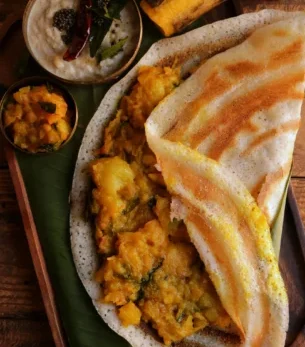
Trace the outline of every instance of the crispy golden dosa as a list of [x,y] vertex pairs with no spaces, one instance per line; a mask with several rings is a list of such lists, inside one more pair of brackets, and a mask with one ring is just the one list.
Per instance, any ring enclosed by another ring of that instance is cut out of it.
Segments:
[[257,30],[251,37],[241,44],[213,57],[206,62],[154,111],[151,119],[160,124],[162,134],[168,139],[181,142],[226,166],[230,171],[236,174],[249,190],[266,216],[271,226],[277,214],[291,165],[295,139],[299,127],[301,110],[304,94],[305,51],[304,16],[280,22]]
[[258,207],[253,198],[243,184],[223,166],[191,149],[181,144],[162,139],[155,134],[153,127],[147,126],[146,131],[149,145],[155,153],[168,189],[174,198],[172,205],[173,217],[184,220],[190,236],[204,263],[223,305],[239,329],[242,342],[244,346],[262,346],[275,347],[284,346],[288,324],[288,300],[283,281],[281,277],[273,247],[268,224],[265,216]]

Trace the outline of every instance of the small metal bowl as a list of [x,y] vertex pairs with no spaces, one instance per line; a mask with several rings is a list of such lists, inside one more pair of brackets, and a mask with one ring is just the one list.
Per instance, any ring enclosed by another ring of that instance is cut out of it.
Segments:
[[36,22],[31,17],[32,13],[35,15],[36,8],[41,6],[40,0],[29,0],[25,9],[23,17],[23,34],[27,48],[32,56],[40,66],[53,76],[61,81],[72,84],[101,84],[115,80],[132,64],[138,52],[142,41],[143,31],[142,17],[138,6],[135,0],[129,0],[125,8],[128,13],[128,21],[132,23],[133,29],[137,33],[134,40],[134,48],[127,54],[125,56],[119,67],[108,75],[104,76],[96,76],[89,80],[85,79],[68,79],[62,76],[51,68],[49,63],[47,63],[40,61],[32,46],[28,31],[29,31],[29,26]]
[[[52,153],[58,151],[63,147],[70,141],[74,134],[76,130],[78,122],[78,111],[76,103],[74,98],[66,88],[54,79],[47,77],[36,76],[32,77],[25,78],[13,84],[6,92],[2,98],[0,104],[0,127],[3,134],[7,141],[15,148],[25,153],[33,155],[40,154]],[[42,150],[34,153],[20,147],[15,144],[9,135],[4,125],[4,113],[7,105],[13,93],[14,93],[23,87],[30,86],[39,86],[47,83],[53,87],[55,93],[57,92],[64,97],[72,116],[71,124],[72,130],[68,138],[60,145],[58,149],[50,151],[51,150]]]

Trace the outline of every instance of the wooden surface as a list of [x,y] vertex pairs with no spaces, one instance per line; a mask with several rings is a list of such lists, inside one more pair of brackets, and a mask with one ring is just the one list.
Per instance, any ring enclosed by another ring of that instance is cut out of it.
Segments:
[[[25,236],[23,225],[7,163],[4,158],[3,139],[0,135],[0,347],[49,347],[54,346],[53,340],[37,280],[30,255],[28,243]],[[5,41],[0,51],[0,83],[8,85],[18,78],[13,72],[16,68],[21,54],[24,49],[22,35],[19,28],[12,28],[9,42]],[[0,1],[0,22],[4,21],[10,14],[20,12],[26,1],[16,0]]]
[[5,164],[1,161],[0,172],[0,347],[21,346],[53,346],[52,338],[42,302],[40,293],[30,256],[27,242],[24,234],[23,227],[11,179],[7,168]]
[[305,6],[305,4],[304,0],[234,0],[240,12],[252,12],[270,8],[288,11],[291,11],[304,10]]
[[[12,183],[3,151],[3,140],[0,136],[0,347],[6,347],[15,346],[19,347],[42,346],[53,346],[52,337],[48,324],[31,259]],[[304,224],[305,221],[305,107],[304,114],[295,149],[292,184]],[[17,64],[20,54],[11,52],[11,45],[23,51],[21,32],[17,30],[10,35],[10,40],[0,52],[0,83],[11,84],[16,78],[11,72]],[[305,0],[267,1],[242,0],[235,2],[240,10],[247,12],[270,7],[290,10],[305,9]],[[27,0],[0,0],[0,23],[9,14],[20,10]],[[305,328],[304,335],[299,335],[293,347],[305,346]],[[222,13],[231,4],[227,4],[221,9]],[[216,12],[208,15],[214,18]]]

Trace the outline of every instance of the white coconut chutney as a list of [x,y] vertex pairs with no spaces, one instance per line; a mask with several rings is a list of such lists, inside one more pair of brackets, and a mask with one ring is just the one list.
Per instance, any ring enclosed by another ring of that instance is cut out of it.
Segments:
[[79,0],[36,0],[33,5],[30,11],[27,22],[26,30],[28,45],[32,55],[47,71],[61,78],[73,81],[88,82],[107,77],[119,69],[126,64],[133,54],[137,46],[140,32],[140,27],[138,17],[133,2],[129,1],[126,6],[121,12],[121,20],[114,20],[109,30],[102,43],[102,48],[107,48],[111,46],[111,42],[117,42],[121,39],[128,38],[122,50],[114,57],[105,59],[98,64],[95,58],[91,58],[89,54],[89,45],[88,43],[78,58],[69,62],[63,60],[63,56],[68,47],[63,42],[61,36],[63,33],[53,26],[53,16],[59,10],[65,8],[77,10]]

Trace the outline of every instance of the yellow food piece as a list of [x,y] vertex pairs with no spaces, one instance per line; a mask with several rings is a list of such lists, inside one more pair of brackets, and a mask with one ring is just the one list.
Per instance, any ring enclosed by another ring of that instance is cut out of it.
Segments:
[[35,113],[32,111],[30,111],[26,113],[24,117],[24,120],[28,123],[35,123],[37,121],[37,117]]
[[165,36],[169,36],[179,31],[189,24],[195,20],[200,16],[214,7],[221,3],[223,0],[177,0],[165,0],[159,5],[153,8],[146,0],[142,0],[140,5],[143,10],[149,17],[159,28]]
[[93,190],[93,198],[101,208],[98,219],[99,221],[99,225],[102,230],[106,228],[111,220],[117,217],[126,207],[128,201],[136,195],[137,190],[134,182],[135,176],[128,163],[118,157],[111,158],[103,158],[92,162],[90,168],[93,180],[97,188]]
[[91,163],[90,169],[92,177],[96,187],[92,192],[91,212],[96,215],[96,240],[100,252],[104,254],[110,254],[113,252],[116,233],[123,231],[134,231],[145,224],[148,221],[154,218],[152,210],[147,203],[152,194],[151,188],[149,185],[149,180],[144,176],[136,163],[129,164],[117,156],[112,158],[105,158],[99,159]]
[[146,202],[156,193],[155,185],[153,183],[145,173],[142,166],[136,162],[132,162],[130,165],[133,170],[135,173],[135,183],[139,190],[139,196],[141,200],[141,201]]
[[23,87],[19,89],[20,94],[21,93],[25,93],[26,94],[30,92],[31,87],[29,86],[25,86],[27,87]]
[[59,132],[56,130],[52,128],[48,133],[47,132],[44,138],[45,140],[48,144],[56,144],[60,142],[61,141]]
[[[72,130],[70,125],[70,121],[67,113],[68,109],[68,105],[62,96],[53,92],[49,92],[46,85],[32,87],[28,86],[21,88],[13,94],[14,102],[7,104],[4,116],[4,123],[7,133],[13,140],[16,145],[29,151],[34,153],[40,151],[56,149],[68,138]],[[52,104],[56,109],[54,113],[48,113],[52,110],[46,111],[42,105],[47,103]]]
[[161,263],[166,251],[166,246],[168,241],[166,233],[164,233],[158,221],[153,220],[145,224],[143,228],[136,232],[125,232],[119,234],[117,243],[118,255],[107,258],[107,260],[104,264],[103,277],[103,281],[104,301],[114,303],[117,305],[124,305],[130,300],[135,301],[138,297],[141,286],[141,281],[148,276],[151,269],[156,267]]
[[145,298],[139,303],[143,313],[143,319],[148,322],[152,322],[153,326],[164,339],[164,343],[168,345],[174,341],[178,341],[185,337],[190,335],[208,325],[208,320],[204,315],[200,306],[200,299],[207,289],[208,279],[207,274],[200,269],[201,265],[193,245],[185,243],[170,243],[162,266],[155,273],[153,279],[148,285],[145,292]]
[[47,133],[51,131],[52,130],[52,126],[47,123],[41,125],[41,129],[44,130],[44,133]]
[[118,315],[123,325],[123,326],[127,327],[129,325],[138,325],[140,324],[141,316],[141,312],[134,303],[130,302],[129,303],[123,306],[119,309],[119,311]]
[[16,120],[16,115],[12,112],[8,110],[5,113],[4,122],[4,126],[7,127],[14,123]]
[[62,118],[57,122],[57,123],[56,127],[60,134],[61,140],[64,141],[68,138],[72,130],[70,125],[68,121]]
[[58,123],[58,121],[63,117],[59,114],[45,114],[45,118],[48,123],[50,124],[54,124]]
[[149,176],[148,177],[154,182],[162,186],[166,186],[165,185],[162,174],[160,173],[151,173],[147,175]]
[[29,124],[24,121],[15,121],[13,125],[13,129],[16,135],[17,134],[23,136],[25,136],[27,133],[29,129]]
[[138,77],[138,82],[133,88],[130,95],[122,97],[121,105],[127,114],[129,120],[135,128],[143,127],[146,120],[155,106],[169,94],[180,81],[179,75],[181,70],[164,67],[151,67],[143,66],[139,68]]

